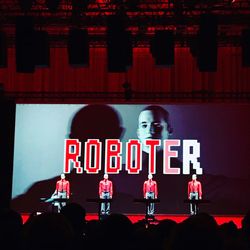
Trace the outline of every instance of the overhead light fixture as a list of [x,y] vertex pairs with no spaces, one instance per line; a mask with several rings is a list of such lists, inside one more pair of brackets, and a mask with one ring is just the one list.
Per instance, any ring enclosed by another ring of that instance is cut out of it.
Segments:
[[68,45],[67,43],[68,48],[68,52],[69,64],[72,66],[89,66],[89,46],[88,33],[87,29],[83,29],[73,28],[74,29],[70,29],[68,37]]
[[50,65],[50,51],[49,40],[49,36],[47,31],[36,31],[38,30],[34,31],[34,36],[35,42],[34,40],[35,54],[35,59],[34,59],[36,68],[37,67],[49,67]]
[[16,71],[20,73],[33,73],[35,70],[35,64],[34,57],[35,59],[34,40],[35,42],[34,35],[34,20],[32,16],[18,16],[16,19],[16,34],[15,38],[16,38],[15,44],[16,54]]
[[107,22],[107,37],[108,69],[109,72],[117,72],[117,73],[121,72],[125,72],[129,69],[128,68],[132,66],[133,60],[133,47],[132,43],[131,32],[127,31],[121,16],[117,15],[112,15],[114,16],[109,16]]
[[150,46],[150,50],[153,57],[157,66],[166,66],[168,67],[174,65],[175,44],[174,37],[174,32],[170,30],[157,30],[151,42]]
[[213,14],[202,14],[200,17],[200,21],[198,35],[198,42],[197,59],[198,67],[200,72],[215,72],[217,69],[217,50],[218,52],[217,43],[217,39],[218,23],[217,16]]

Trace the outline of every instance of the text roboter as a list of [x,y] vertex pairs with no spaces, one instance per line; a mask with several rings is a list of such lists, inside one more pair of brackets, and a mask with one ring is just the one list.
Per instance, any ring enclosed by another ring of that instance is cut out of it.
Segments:
[[[98,174],[101,170],[102,165],[104,164],[105,173],[110,174],[119,174],[123,166],[122,162],[123,144],[119,139],[106,139],[104,143],[98,139],[88,139],[84,144],[84,157],[81,157],[81,142],[77,139],[65,139],[64,158],[64,173],[70,173],[72,166],[76,169],[76,173],[83,173],[84,170],[88,174]],[[149,173],[154,174],[159,170],[159,166],[156,167],[158,149],[162,146],[162,152],[163,156],[162,169],[163,174],[169,175],[190,174],[191,166],[192,164],[192,169],[196,171],[197,174],[202,174],[203,171],[198,160],[200,156],[200,143],[196,140],[182,140],[182,148],[183,152],[182,157],[182,173],[180,167],[171,167],[171,158],[178,158],[178,152],[171,147],[181,147],[181,140],[175,139],[168,140],[148,139],[145,143],[149,149],[148,153],[149,157],[148,168]],[[124,167],[128,174],[139,174],[142,169],[142,143],[137,139],[131,139],[126,142],[125,159]],[[102,150],[103,144],[105,145],[104,158],[102,157],[103,149]],[[80,157],[84,160],[82,167],[79,159]]]

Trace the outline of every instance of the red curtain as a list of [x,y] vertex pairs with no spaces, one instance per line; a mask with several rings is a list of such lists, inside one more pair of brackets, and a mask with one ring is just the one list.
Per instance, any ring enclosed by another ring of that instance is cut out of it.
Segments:
[[50,60],[51,64],[49,68],[42,68],[36,69],[35,73],[17,73],[15,62],[15,48],[8,48],[8,68],[0,68],[0,83],[3,83],[4,89],[6,93],[21,92],[46,92],[54,94],[64,92],[82,93],[83,92],[103,92],[107,93],[120,92],[124,91],[122,86],[127,78],[134,92],[146,92],[152,95],[152,101],[154,98],[154,93],[167,93],[194,92],[202,90],[206,90],[214,92],[250,92],[250,67],[243,68],[241,64],[241,49],[238,47],[224,47],[218,49],[218,67],[217,72],[210,73],[206,72],[199,72],[196,61],[192,56],[188,48],[175,48],[175,64],[171,67],[156,67],[148,48],[135,48],[133,51],[133,66],[129,69],[127,73],[109,73],[107,70],[107,54],[105,48],[90,48],[90,66],[85,68],[81,67],[75,68],[69,66],[68,61],[67,48],[50,48]]

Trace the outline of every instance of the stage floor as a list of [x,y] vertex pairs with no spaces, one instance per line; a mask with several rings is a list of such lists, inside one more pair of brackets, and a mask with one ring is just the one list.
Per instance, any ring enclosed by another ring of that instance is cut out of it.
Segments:
[[[244,216],[242,215],[213,215],[218,225],[231,221],[235,223],[235,225],[239,228],[241,228],[241,223]],[[170,219],[176,221],[177,223],[181,222],[190,216],[187,214],[177,214],[179,215],[173,214],[156,214],[155,217],[156,220],[161,221],[159,220]],[[130,220],[134,223],[135,223],[145,218],[145,215],[143,214],[126,214]],[[86,220],[97,220],[98,218],[98,214],[96,213],[90,214],[90,213],[86,215]],[[29,214],[22,214],[23,222],[24,223],[25,223],[29,216]]]

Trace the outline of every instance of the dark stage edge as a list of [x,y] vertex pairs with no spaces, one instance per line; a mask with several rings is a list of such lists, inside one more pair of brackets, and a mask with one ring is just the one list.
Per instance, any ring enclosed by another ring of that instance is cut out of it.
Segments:
[[[245,215],[212,215],[215,219],[218,225],[232,221],[238,228],[241,228],[242,224],[242,220],[244,216]],[[155,214],[155,217],[156,221],[159,221],[167,219],[173,220],[179,223],[186,219],[191,215],[187,214]],[[143,214],[124,214],[134,223],[141,221],[145,219],[145,215]],[[96,213],[89,213],[85,216],[87,221],[92,220],[98,220],[98,214]],[[22,214],[23,222],[24,223],[26,222],[29,217],[30,214]]]

